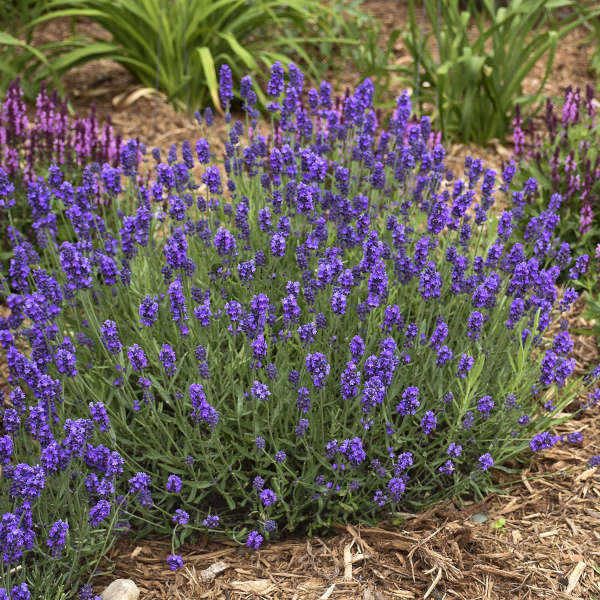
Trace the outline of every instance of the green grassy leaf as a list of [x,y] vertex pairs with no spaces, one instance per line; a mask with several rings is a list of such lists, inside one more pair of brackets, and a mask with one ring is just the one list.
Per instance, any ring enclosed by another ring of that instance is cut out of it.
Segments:
[[214,104],[223,113],[223,109],[221,106],[218,94],[218,85],[215,67],[212,55],[210,51],[207,47],[201,47],[196,49],[200,59],[210,94]]

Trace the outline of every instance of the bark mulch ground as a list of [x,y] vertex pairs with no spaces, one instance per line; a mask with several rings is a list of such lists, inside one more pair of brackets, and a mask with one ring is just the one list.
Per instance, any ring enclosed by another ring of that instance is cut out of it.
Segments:
[[[117,566],[112,577],[131,577],[139,584],[144,599],[246,599],[253,598],[294,599],[359,598],[366,600],[429,598],[440,600],[447,598],[476,599],[528,599],[539,598],[592,600],[600,595],[600,487],[596,469],[584,470],[578,468],[589,450],[600,451],[600,444],[597,436],[582,449],[555,449],[523,471],[521,481],[511,486],[507,495],[491,495],[482,501],[458,508],[451,500],[419,515],[406,515],[403,526],[360,527],[340,526],[338,534],[330,537],[297,539],[268,544],[265,549],[255,552],[230,543],[214,543],[205,538],[181,550],[186,567],[175,575],[167,569],[164,557],[170,553],[170,543],[163,539],[139,541],[125,540],[115,548],[112,557]],[[591,428],[595,413],[579,426]]]

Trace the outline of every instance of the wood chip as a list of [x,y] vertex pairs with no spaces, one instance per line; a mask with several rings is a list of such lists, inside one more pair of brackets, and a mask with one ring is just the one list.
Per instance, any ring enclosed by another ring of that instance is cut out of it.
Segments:
[[529,492],[529,493],[533,495],[534,494],[534,490],[529,482],[526,477],[524,473],[521,474],[521,479],[523,483]]
[[229,564],[223,561],[218,562],[214,563],[206,569],[200,571],[200,576],[203,582],[209,582],[213,581],[216,576],[220,573],[228,569],[230,566]]
[[345,546],[343,553],[344,563],[344,581],[352,581],[352,553],[351,549],[354,542],[353,542]]
[[585,569],[586,565],[585,561],[580,561],[574,568],[570,575],[568,579],[568,583],[567,587],[565,591],[566,594],[570,594],[578,583],[580,577]]
[[524,578],[521,575],[514,573],[495,567],[491,565],[477,564],[472,567],[472,572],[474,576],[479,571],[483,571],[495,575],[514,580],[520,581]]
[[330,597],[333,592],[335,588],[335,584],[333,584],[320,596],[319,600],[326,600]]
[[512,530],[511,536],[512,534],[513,543],[516,545],[520,542],[522,541],[523,537],[520,531],[518,530]]
[[440,566],[436,575],[433,581],[430,586],[425,593],[423,597],[426,600],[433,591],[438,584],[441,579],[442,573],[442,569]]
[[226,550],[221,550],[213,552],[202,554],[194,554],[185,557],[188,561],[192,560],[196,561],[201,560],[210,560],[215,558],[219,558],[233,553],[235,549],[224,549]]
[[508,514],[517,510],[522,506],[522,499],[517,497],[511,500],[508,504],[498,511],[495,514],[502,515]]
[[234,581],[229,584],[233,589],[247,593],[263,595],[268,594],[277,588],[267,579],[259,579],[261,580],[239,581]]
[[378,543],[378,547],[382,549],[388,549],[399,550],[405,552],[409,552],[415,545],[415,543],[402,541],[403,540],[391,539],[393,540],[386,541],[379,544]]
[[547,531],[539,534],[539,537],[542,539],[550,537],[552,537],[559,534],[559,531],[557,530],[553,530],[551,531]]
[[374,550],[361,538],[359,533],[349,524],[347,524],[346,529],[350,535],[354,538],[355,542],[360,546],[361,546],[371,555],[375,554]]
[[572,520],[567,517],[565,517],[565,522],[567,523],[571,530],[574,536],[575,536],[579,534],[579,532],[576,526]]
[[593,467],[595,468],[584,470],[581,474],[576,477],[574,481],[577,483],[584,481],[585,481],[593,476],[597,470],[597,467]]
[[382,528],[374,527],[369,528],[361,528],[360,532],[362,537],[363,536],[390,537],[400,539],[410,544],[415,544],[417,540],[414,535],[406,532],[389,531]]

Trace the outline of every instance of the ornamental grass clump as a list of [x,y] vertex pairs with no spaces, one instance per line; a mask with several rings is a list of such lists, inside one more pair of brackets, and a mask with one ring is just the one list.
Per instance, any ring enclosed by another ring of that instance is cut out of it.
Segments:
[[600,241],[600,232],[597,225],[596,213],[599,209],[600,181],[600,155],[598,150],[600,142],[597,117],[597,102],[592,88],[588,85],[584,91],[567,86],[562,108],[555,106],[548,98],[543,119],[544,131],[536,130],[531,122],[525,127],[518,111],[514,123],[515,158],[519,160],[518,180],[524,183],[530,178],[535,178],[539,183],[538,192],[525,207],[523,218],[525,223],[548,207],[552,194],[560,193],[563,199],[560,211],[560,219],[554,232],[572,251],[592,254]]
[[[257,550],[265,540],[294,531],[317,532],[337,521],[377,522],[400,511],[416,511],[450,496],[480,497],[492,488],[490,468],[565,441],[552,430],[570,414],[576,394],[598,377],[570,380],[575,364],[566,322],[552,340],[547,331],[578,298],[572,287],[559,293],[556,281],[563,268],[575,279],[586,269],[587,258],[555,257],[551,266],[541,266],[556,251],[551,242],[561,198],[556,194],[526,245],[512,238],[526,195],[514,191],[513,204],[494,225],[487,217],[498,195],[510,194],[511,168],[498,175],[476,159],[467,160],[464,178],[455,180],[426,118],[412,122],[410,97],[402,93],[385,130],[372,107],[373,87],[368,79],[343,100],[332,101],[329,84],[305,91],[302,73],[291,64],[286,82],[281,64],[274,64],[269,87],[273,125],[267,136],[260,129],[250,79],[241,80],[247,120],[231,122],[222,167],[214,162],[209,143],[202,138],[161,162],[158,151],[152,178],[142,186],[126,153],[121,154],[122,187],[117,196],[136,200],[134,215],[118,214],[102,166],[91,169],[74,196],[66,194],[56,173],[43,184],[55,206],[65,205],[74,240],[55,244],[53,230],[46,230],[48,242],[38,253],[14,231],[15,255],[4,275],[10,316],[0,321],[0,336],[7,358],[13,392],[3,415],[4,439],[1,507],[9,526],[0,525],[4,576],[21,563],[11,576],[11,586],[29,581],[55,559],[47,546],[54,520],[69,524],[63,549],[77,573],[92,574],[72,553],[87,549],[88,535],[77,533],[71,518],[86,522],[109,543],[117,523],[130,523],[139,535],[172,532],[173,550],[166,561],[173,571],[183,566],[176,547],[193,532],[217,532]],[[233,97],[231,71],[222,67],[219,94],[226,112]],[[14,527],[32,532],[12,555]],[[21,514],[30,504],[35,527],[27,528]],[[106,226],[110,212],[121,225],[113,230]],[[66,493],[74,508],[51,498]],[[595,389],[584,406],[597,402]]]
[[[412,58],[411,64],[403,69],[412,80],[416,103],[420,107],[425,104],[434,108],[435,124],[442,133],[464,143],[472,141],[483,146],[494,138],[504,142],[518,103],[531,116],[537,113],[536,105],[542,101],[544,85],[551,71],[557,46],[562,38],[575,28],[597,16],[597,10],[580,11],[578,2],[571,0],[514,0],[504,3],[488,0],[477,2],[470,0],[424,0],[420,2],[409,0],[409,22],[403,34],[403,40]],[[536,78],[537,90],[524,96],[523,83],[539,60],[544,62],[543,76]],[[419,18],[415,9],[418,3],[423,8]]]
[[[221,110],[218,93],[218,69],[225,62],[239,78],[245,73],[262,74],[263,67],[277,60],[299,59],[315,80],[320,77],[329,61],[322,59],[333,51],[347,57],[350,49],[361,45],[358,37],[351,37],[357,32],[348,22],[366,19],[356,2],[353,6],[335,6],[319,0],[174,0],[118,0],[52,0],[43,15],[29,22],[29,32],[44,22],[60,19],[84,17],[103,29],[109,40],[84,34],[71,36],[49,50],[49,67],[38,69],[43,73],[60,74],[77,65],[100,59],[111,59],[120,64],[150,93],[160,91],[177,109],[190,112],[211,101],[215,110]],[[257,86],[259,104],[263,107],[266,97]]]

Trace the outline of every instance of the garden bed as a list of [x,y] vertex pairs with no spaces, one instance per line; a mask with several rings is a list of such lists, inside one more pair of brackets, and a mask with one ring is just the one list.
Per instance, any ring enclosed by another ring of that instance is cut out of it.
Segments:
[[[599,406],[558,429],[564,435],[576,429],[584,433],[584,445],[556,447],[535,458],[522,475],[512,477],[497,470],[494,478],[507,494],[489,496],[483,501],[462,506],[449,500],[420,515],[403,515],[399,523],[383,523],[379,528],[341,527],[333,537],[294,538],[268,544],[256,554],[236,544],[203,537],[179,549],[186,567],[175,574],[166,567],[165,557],[170,551],[170,540],[161,538],[136,541],[126,536],[110,553],[115,572],[95,582],[98,591],[115,577],[131,577],[141,589],[143,599],[195,598],[357,598],[379,600],[386,598],[488,598],[600,598],[600,485],[597,469],[585,470],[588,456],[600,454]],[[100,121],[110,114],[116,130],[125,138],[138,135],[148,147],[159,146],[166,152],[171,144],[199,137],[192,120],[175,112],[160,97],[136,96],[136,85],[124,70],[108,60],[76,69],[63,79],[77,111],[86,113],[93,102]],[[561,97],[566,83],[583,88],[588,81],[586,48],[576,47],[584,32],[574,31],[559,46],[554,68],[545,90],[549,96]],[[448,165],[460,173],[466,155],[482,157],[488,167],[497,168],[510,157],[511,147],[495,143],[486,148],[453,144],[449,149]],[[387,31],[405,20],[405,9],[394,2],[365,2],[366,8],[383,20]],[[592,338],[577,335],[574,354],[580,370],[598,362],[598,352]],[[203,581],[201,572],[220,560],[228,566],[211,581]],[[210,133],[219,149],[223,131],[219,118]],[[583,327],[581,301],[569,317]],[[352,73],[347,72],[339,81],[353,86]],[[406,52],[399,44],[396,59],[405,61]],[[48,34],[60,35],[59,25]],[[532,77],[540,77],[540,66]]]
[[[221,544],[205,539],[181,549],[187,567],[175,576],[164,565],[164,556],[170,545],[168,540],[125,540],[115,547],[112,557],[117,563],[113,577],[131,577],[139,584],[144,599],[161,600],[169,598],[196,599],[270,598],[277,599],[310,598],[413,599],[428,597],[440,600],[444,598],[474,599],[539,598],[557,599],[592,598],[599,592],[600,574],[593,566],[599,564],[600,494],[595,470],[581,471],[579,467],[589,452],[599,452],[600,436],[590,434],[599,416],[596,412],[577,424],[586,431],[586,449],[554,450],[523,472],[523,481],[509,487],[506,496],[491,495],[485,501],[458,508],[450,501],[420,515],[409,516],[401,526],[385,525],[379,528],[341,527],[342,532],[335,536],[288,540],[270,544],[257,555],[230,543]],[[211,583],[204,583],[201,572],[220,560],[229,567]]]

